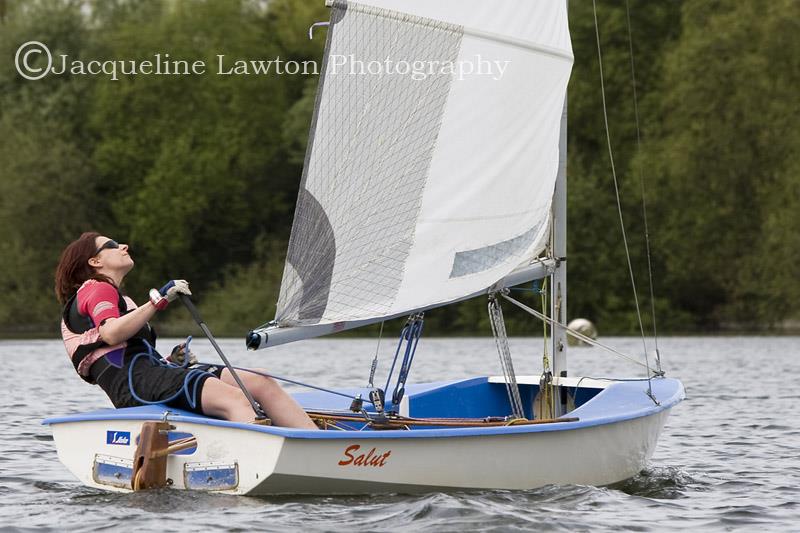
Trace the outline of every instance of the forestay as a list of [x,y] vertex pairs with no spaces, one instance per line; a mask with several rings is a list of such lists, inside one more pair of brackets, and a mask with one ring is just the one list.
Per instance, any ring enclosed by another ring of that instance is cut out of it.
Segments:
[[550,207],[558,166],[560,119],[572,61],[565,3],[546,0],[372,0],[357,2],[333,1],[325,58],[276,315],[278,326],[326,324],[384,317],[452,301],[489,287],[543,251],[547,239]]

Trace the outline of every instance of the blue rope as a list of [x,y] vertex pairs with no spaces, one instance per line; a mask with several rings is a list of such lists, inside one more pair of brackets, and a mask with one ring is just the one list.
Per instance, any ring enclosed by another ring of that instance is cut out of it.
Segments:
[[408,376],[422,331],[423,327],[423,318],[416,317],[408,321],[401,331],[397,349],[384,390],[388,391],[389,386],[401,347],[406,342],[403,360],[399,372],[396,385],[393,392],[392,401],[393,405],[399,404],[402,394],[398,395],[403,388]]
[[423,328],[423,322],[421,319],[414,322],[410,332],[406,350],[406,355],[403,362],[393,396],[393,403],[398,405],[402,398],[404,387],[408,377],[422,332]]
[[389,386],[397,360],[399,353],[408,332],[411,324],[409,320],[404,326],[401,331],[397,347],[389,374],[388,375],[384,391],[388,391]]
[[[184,378],[183,386],[174,394],[168,398],[155,401],[151,401],[145,400],[138,395],[135,390],[133,380],[134,368],[139,359],[146,357],[149,359],[152,366],[161,366],[169,368],[188,368],[189,364],[189,345],[193,337],[189,336],[186,341],[185,351],[187,355],[182,365],[167,362],[157,354],[152,346],[145,340],[147,351],[138,353],[133,356],[128,372],[128,384],[131,394],[136,401],[146,405],[165,404],[176,399],[182,394],[186,396],[188,404],[194,409],[196,406],[196,399],[197,388],[200,382],[199,376],[208,373],[205,369],[197,368],[190,369]],[[195,379],[194,384],[189,391],[189,385],[192,379]]]
[[[218,365],[206,363],[197,363],[198,367],[190,369],[184,379],[184,383],[181,389],[168,398],[155,401],[144,400],[135,391],[133,380],[133,370],[136,363],[140,358],[148,357],[152,366],[161,366],[169,368],[189,368],[189,356],[186,357],[184,363],[180,365],[168,362],[159,356],[151,345],[145,340],[147,350],[134,355],[128,370],[128,383],[131,394],[136,401],[146,405],[165,404],[178,398],[181,394],[185,395],[189,404],[192,408],[196,408],[196,394],[200,380],[196,378],[190,392],[189,385],[193,379],[207,373],[207,368]],[[233,367],[234,369],[248,372],[301,386],[344,397],[353,401],[356,397],[333,390],[305,383],[276,375],[241,367]],[[185,352],[190,353],[189,346],[192,339],[191,335],[187,338]],[[369,403],[374,403],[369,400],[365,399]]]

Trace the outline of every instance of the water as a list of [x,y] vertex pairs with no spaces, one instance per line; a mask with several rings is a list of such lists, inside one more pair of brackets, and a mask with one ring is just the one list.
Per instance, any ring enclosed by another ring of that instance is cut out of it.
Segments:
[[[0,390],[4,428],[0,433],[0,525],[21,530],[106,530],[135,525],[136,529],[167,531],[205,530],[336,531],[374,531],[383,530],[480,531],[536,530],[595,531],[611,530],[658,531],[672,529],[800,531],[800,418],[797,413],[800,390],[794,378],[800,374],[800,337],[699,337],[660,339],[667,375],[683,379],[688,399],[673,410],[650,465],[635,478],[611,487],[551,486],[529,491],[490,491],[345,497],[240,497],[167,490],[133,494],[114,494],[81,486],[58,461],[49,428],[39,425],[43,417],[111,406],[100,390],[79,380],[58,341],[0,341]],[[318,340],[256,353],[245,353],[241,339],[221,341],[222,348],[235,363],[267,367],[273,372],[324,386],[363,385],[375,350],[375,340]],[[412,382],[500,373],[492,338],[475,339],[422,339],[412,373]],[[633,375],[638,367],[596,349],[583,348],[570,351],[570,373],[594,376]],[[540,366],[541,340],[511,339],[517,374],[535,374]],[[604,338],[605,342],[627,353],[639,353],[642,341],[632,338]],[[193,347],[203,361],[216,360],[210,344],[197,338]],[[384,339],[378,375],[385,376],[393,346]]]

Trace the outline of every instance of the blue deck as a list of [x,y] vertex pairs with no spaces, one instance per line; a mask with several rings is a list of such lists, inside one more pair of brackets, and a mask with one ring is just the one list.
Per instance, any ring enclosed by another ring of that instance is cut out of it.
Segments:
[[[647,381],[618,381],[604,389],[581,387],[575,396],[575,388],[569,389],[578,407],[566,416],[579,417],[578,421],[553,424],[487,427],[449,428],[368,431],[312,431],[230,422],[170,408],[169,420],[243,429],[295,438],[324,439],[352,439],[355,433],[359,438],[436,438],[462,436],[541,432],[571,430],[648,416],[672,407],[684,399],[684,388],[679,380],[668,378],[652,379],[653,393],[660,403],[656,405],[647,395]],[[478,418],[508,415],[509,409],[505,386],[499,383],[489,383],[486,377],[454,381],[411,385],[405,389],[409,402],[409,415],[413,417],[447,417]],[[42,422],[50,425],[71,422],[106,420],[161,420],[165,411],[164,406],[154,405],[121,409],[107,409],[47,419]],[[299,404],[308,409],[333,410],[348,410],[351,400],[322,392],[295,394]],[[532,401],[539,387],[535,385],[520,385],[521,395],[529,418]],[[345,393],[367,397],[368,389],[339,389]],[[365,407],[372,407],[365,402]]]

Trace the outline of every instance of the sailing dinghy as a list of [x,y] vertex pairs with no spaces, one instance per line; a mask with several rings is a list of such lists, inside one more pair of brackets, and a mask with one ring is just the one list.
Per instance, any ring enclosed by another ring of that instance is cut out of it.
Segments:
[[[383,389],[371,386],[294,395],[325,431],[310,431],[224,421],[157,405],[83,413],[44,420],[51,426],[60,459],[85,485],[126,492],[141,485],[142,460],[153,463],[171,488],[242,494],[399,492],[474,489],[528,489],[550,484],[610,484],[636,475],[651,456],[671,408],[684,398],[682,383],[648,367],[645,379],[599,380],[569,375],[566,364],[566,90],[573,61],[565,2],[518,0],[377,0],[332,1],[325,56],[275,320],[251,331],[246,340],[249,349],[260,349],[408,316],[394,357],[399,374],[390,393],[395,364]],[[420,384],[406,384],[426,310],[479,296],[488,297],[488,309],[503,370],[502,375]],[[500,303],[515,304],[548,323],[550,335],[542,376],[515,376]],[[508,287],[536,280],[548,287],[544,313],[510,297]],[[142,441],[153,439],[154,451],[143,451]]]

